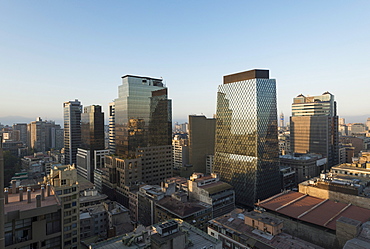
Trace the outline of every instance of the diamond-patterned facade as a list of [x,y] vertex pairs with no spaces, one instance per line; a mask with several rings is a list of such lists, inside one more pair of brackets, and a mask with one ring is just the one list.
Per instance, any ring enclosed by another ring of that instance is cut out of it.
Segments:
[[276,84],[275,79],[257,78],[242,80],[225,84],[219,86],[217,101],[217,116],[214,172],[220,174],[222,180],[227,182],[234,186],[236,194],[236,202],[243,205],[253,206],[256,201],[267,198],[280,191],[280,182],[278,158],[277,116],[276,101]]

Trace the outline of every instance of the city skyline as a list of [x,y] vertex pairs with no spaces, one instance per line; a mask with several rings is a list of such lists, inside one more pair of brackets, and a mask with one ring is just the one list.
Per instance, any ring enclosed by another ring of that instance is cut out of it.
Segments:
[[[370,3],[362,1],[344,2],[297,3],[268,1],[260,3],[236,2],[231,5],[220,1],[176,3],[139,3],[114,1],[109,5],[97,2],[81,3],[63,3],[53,2],[36,5],[31,3],[9,2],[2,3],[3,14],[0,18],[2,31],[0,38],[2,44],[0,65],[3,70],[0,76],[0,83],[3,90],[0,94],[0,122],[10,125],[14,122],[27,122],[40,116],[44,120],[54,120],[61,125],[63,117],[62,103],[68,100],[79,99],[85,107],[94,104],[103,106],[103,112],[108,113],[108,104],[117,97],[116,88],[120,83],[120,77],[129,74],[158,78],[163,77],[169,90],[169,98],[173,100],[173,120],[183,122],[189,115],[202,113],[211,118],[216,111],[216,91],[224,75],[255,68],[270,70],[271,77],[279,79],[277,87],[277,99],[278,113],[283,112],[287,121],[290,114],[290,100],[303,92],[317,96],[329,90],[338,102],[338,116],[346,118],[346,122],[365,122],[370,113],[366,107],[368,103],[366,93],[369,89],[370,75],[368,71],[370,50],[367,44],[370,34],[362,31],[370,22],[366,15],[370,9]],[[8,120],[3,117],[21,116],[29,120]]]

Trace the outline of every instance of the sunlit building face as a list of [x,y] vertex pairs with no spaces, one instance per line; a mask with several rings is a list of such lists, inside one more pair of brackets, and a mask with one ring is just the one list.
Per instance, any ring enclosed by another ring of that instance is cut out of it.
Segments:
[[276,83],[274,79],[269,79],[268,70],[253,70],[246,72],[230,75],[224,77],[224,84],[219,86],[218,90],[217,105],[216,137],[214,167],[214,172],[220,174],[222,180],[228,182],[235,188],[236,196],[236,202],[243,205],[252,206],[256,201],[265,199],[279,192],[280,188],[278,157],[277,116],[276,103]]

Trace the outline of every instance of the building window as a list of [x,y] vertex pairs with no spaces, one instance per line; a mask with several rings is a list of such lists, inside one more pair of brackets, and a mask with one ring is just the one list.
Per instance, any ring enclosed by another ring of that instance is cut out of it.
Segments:
[[61,181],[61,185],[66,185],[66,179],[62,179]]

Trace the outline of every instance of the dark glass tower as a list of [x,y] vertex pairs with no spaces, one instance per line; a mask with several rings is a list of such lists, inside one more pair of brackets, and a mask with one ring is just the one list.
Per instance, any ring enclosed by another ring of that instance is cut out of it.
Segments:
[[84,107],[84,112],[81,116],[81,148],[85,149],[94,150],[102,150],[105,148],[104,139],[104,114],[101,110],[101,106],[97,105],[91,105],[93,106]]
[[279,164],[279,156],[277,126],[276,89],[276,83],[274,79],[269,79],[269,70],[252,70],[245,72],[224,76],[224,84],[219,86],[217,101],[216,130],[214,168],[214,172],[220,174],[222,180],[229,183],[235,188],[236,198],[236,202],[242,205],[253,207],[255,202],[272,196],[280,191]]
[[93,105],[84,108],[84,113],[81,114],[81,145],[78,149],[77,154],[77,170],[78,174],[82,176],[88,180],[95,183],[94,176],[94,170],[103,167],[104,160],[104,156],[108,154],[108,150],[104,150],[105,148],[104,135],[104,114],[101,109],[101,106],[97,105]]
[[77,149],[81,144],[81,120],[82,106],[80,102],[76,99],[75,101],[71,101],[63,103],[64,113],[64,153],[65,157],[64,160],[64,164],[71,164],[71,165],[76,163],[76,159]]
[[171,100],[168,100],[167,93],[167,89],[164,85],[161,79],[127,75],[122,77],[122,85],[119,86],[119,95],[114,104],[115,147],[115,152],[120,156],[132,156],[136,154],[138,148],[151,146],[164,145],[171,145],[172,119]]

